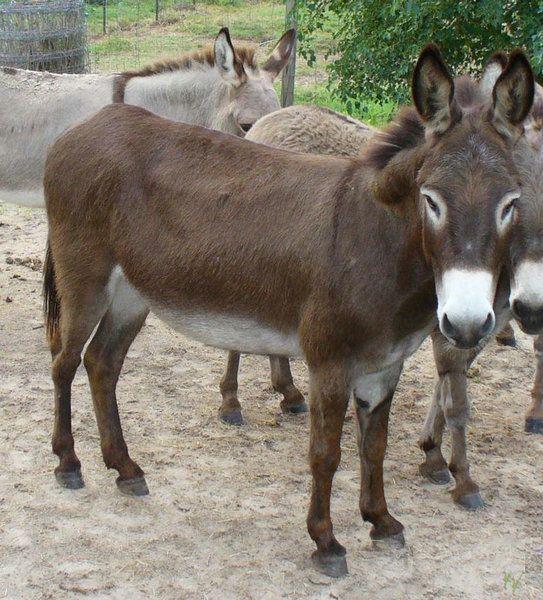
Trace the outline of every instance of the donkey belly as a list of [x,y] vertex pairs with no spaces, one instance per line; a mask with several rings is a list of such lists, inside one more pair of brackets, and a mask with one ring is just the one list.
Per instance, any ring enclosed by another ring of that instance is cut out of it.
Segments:
[[233,350],[253,354],[295,356],[300,356],[301,352],[296,332],[284,333],[276,330],[253,319],[245,317],[194,311],[186,311],[163,307],[151,304],[151,310],[163,321],[184,335],[207,345],[227,350]]

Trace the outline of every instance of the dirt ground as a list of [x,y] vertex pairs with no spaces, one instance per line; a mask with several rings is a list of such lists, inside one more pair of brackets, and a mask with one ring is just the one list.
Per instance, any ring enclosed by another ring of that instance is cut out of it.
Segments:
[[[386,466],[386,490],[391,511],[406,525],[407,547],[395,550],[374,549],[358,511],[358,463],[353,419],[345,424],[342,464],[334,481],[333,510],[336,535],[348,550],[350,576],[334,581],[313,571],[308,558],[314,547],[304,528],[310,482],[307,464],[308,416],[282,416],[278,396],[271,391],[266,359],[248,356],[242,363],[240,395],[247,424],[238,429],[221,424],[216,417],[220,397],[217,386],[224,364],[224,353],[189,342],[151,317],[129,353],[119,387],[119,401],[125,433],[132,456],[145,469],[151,494],[139,500],[122,496],[115,487],[114,474],[103,467],[87,381],[82,368],[74,384],[74,433],[87,487],[76,492],[58,488],[52,473],[57,461],[51,452],[52,396],[48,354],[41,325],[40,268],[46,236],[44,213],[0,204],[0,598],[111,598],[118,599],[165,598],[270,599],[274,598],[429,599],[543,598],[543,437],[523,433],[523,418],[534,370],[530,338],[520,335],[520,348],[513,350],[491,345],[475,365],[471,380],[473,415],[469,438],[472,470],[487,503],[486,509],[469,514],[452,503],[447,488],[427,485],[417,473],[421,455],[416,443],[435,377],[428,343],[407,364],[394,404]],[[304,394],[308,391],[304,364],[296,361],[293,372]]]

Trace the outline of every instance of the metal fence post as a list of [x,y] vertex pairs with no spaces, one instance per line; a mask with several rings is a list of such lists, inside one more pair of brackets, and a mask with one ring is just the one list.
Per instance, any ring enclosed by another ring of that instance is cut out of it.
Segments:
[[[281,105],[284,107],[292,105],[294,102],[294,92],[296,61],[296,39],[294,42],[294,48],[289,62],[283,71],[282,77],[281,98]],[[296,27],[296,0],[286,0],[286,29],[288,29]]]

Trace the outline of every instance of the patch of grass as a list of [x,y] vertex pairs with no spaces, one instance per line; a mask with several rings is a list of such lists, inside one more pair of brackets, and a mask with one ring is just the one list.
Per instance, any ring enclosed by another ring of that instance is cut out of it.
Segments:
[[383,102],[383,103],[361,99],[361,108],[356,108],[334,97],[331,91],[324,84],[317,85],[299,86],[295,88],[295,102],[298,104],[314,104],[326,107],[341,113],[348,114],[356,118],[374,126],[382,126],[390,120],[396,109],[396,104],[392,102]]

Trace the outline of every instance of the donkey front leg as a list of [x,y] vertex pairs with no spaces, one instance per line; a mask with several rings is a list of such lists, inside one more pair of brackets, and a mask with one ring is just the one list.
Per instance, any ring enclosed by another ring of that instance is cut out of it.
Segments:
[[469,401],[467,393],[467,369],[478,353],[478,350],[460,350],[455,348],[439,333],[434,333],[432,337],[435,361],[439,377],[433,402],[426,420],[425,428],[419,444],[426,454],[426,461],[419,467],[422,474],[429,476],[431,480],[445,483],[446,475],[444,471],[445,462],[441,453],[441,441],[444,420],[451,433],[452,441],[452,451],[449,468],[455,479],[456,485],[452,492],[453,500],[465,508],[471,510],[482,507],[483,503],[477,484],[471,479],[467,457],[466,428],[469,416]]
[[283,395],[283,399],[280,404],[282,412],[296,414],[307,412],[308,408],[303,396],[294,384],[290,368],[289,358],[280,356],[269,356],[271,371],[271,378],[273,389]]
[[219,409],[219,418],[224,422],[231,425],[243,425],[243,418],[241,408],[237,395],[238,387],[238,374],[240,358],[240,352],[229,351],[226,370],[220,382],[220,389],[223,400]]
[[310,505],[307,520],[308,532],[318,547],[311,557],[318,570],[332,577],[339,577],[347,574],[346,550],[334,537],[330,513],[330,499],[333,478],[340,461],[341,453],[340,445],[342,430],[350,393],[344,368],[332,366],[310,370],[310,465],[313,479]]
[[496,336],[496,340],[498,344],[512,347],[516,347],[516,340],[515,336],[514,331],[510,323],[507,323],[503,328]]
[[358,378],[355,385],[355,397],[358,428],[358,441],[361,469],[360,509],[364,521],[373,523],[370,535],[373,540],[391,542],[404,545],[403,525],[389,513],[384,492],[383,473],[383,463],[387,445],[389,415],[392,399],[402,368],[400,364],[381,372],[364,375]]
[[532,391],[532,402],[526,414],[525,423],[525,431],[531,433],[543,434],[543,335],[538,335],[534,341],[534,349],[537,361],[534,385]]

